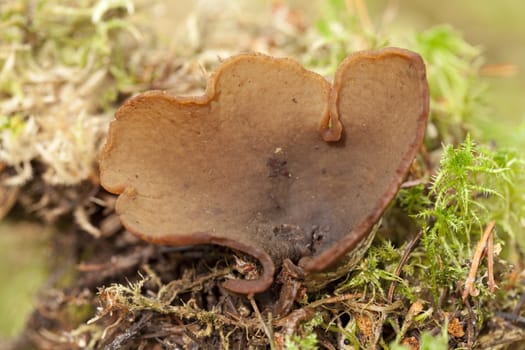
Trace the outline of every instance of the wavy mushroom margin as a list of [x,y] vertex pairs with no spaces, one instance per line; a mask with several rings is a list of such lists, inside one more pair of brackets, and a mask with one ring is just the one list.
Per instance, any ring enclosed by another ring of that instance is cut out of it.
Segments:
[[[417,123],[417,131],[410,146],[410,151],[406,153],[396,171],[397,175],[392,181],[373,211],[339,242],[315,257],[305,257],[301,259],[300,264],[307,272],[313,273],[322,271],[335,264],[337,260],[358,246],[381,216],[398,191],[404,178],[408,171],[413,160],[422,144],[429,111],[429,94],[424,63],[419,55],[408,50],[396,48],[386,48],[376,51],[363,51],[352,54],[341,63],[335,75],[326,112],[321,117],[319,128],[320,135],[325,142],[336,142],[340,140],[343,130],[337,107],[339,89],[343,83],[342,76],[351,63],[362,58],[378,60],[391,56],[398,56],[413,62],[421,82],[421,111]],[[134,235],[150,243],[179,246],[205,244],[213,244],[238,250],[256,258],[260,263],[263,269],[261,276],[255,280],[228,280],[223,282],[223,286],[232,292],[249,295],[259,293],[268,289],[274,280],[275,266],[271,256],[263,250],[234,240],[216,236],[207,232],[196,232],[180,235],[168,235],[153,237],[135,230],[124,222],[124,227]],[[205,93],[200,96],[174,96],[162,91],[149,91],[130,99],[123,104],[115,114],[115,120],[122,118],[128,108],[132,108],[142,98],[152,96],[163,98],[181,105],[205,105],[215,98],[217,81],[225,68],[247,57],[257,57],[278,64],[289,64],[303,74],[312,76],[316,79],[325,79],[320,76],[306,69],[300,63],[288,58],[276,58],[256,53],[258,54],[241,54],[225,60],[208,80]],[[104,159],[108,157],[111,149],[114,137],[110,129],[106,144],[99,158],[100,171],[104,172]],[[107,187],[102,183],[103,187],[111,193],[119,195],[127,191],[129,187],[125,183],[114,187]],[[118,200],[115,210],[119,213]]]

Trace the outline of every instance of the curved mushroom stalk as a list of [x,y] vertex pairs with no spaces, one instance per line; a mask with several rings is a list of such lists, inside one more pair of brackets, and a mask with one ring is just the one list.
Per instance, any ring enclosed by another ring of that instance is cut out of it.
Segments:
[[210,80],[206,95],[193,98],[178,98],[156,91],[144,93],[127,101],[117,112],[100,160],[101,182],[108,191],[119,194],[117,210],[127,230],[151,242],[178,246],[209,243],[227,246],[255,256],[263,264],[264,274],[257,280],[228,280],[223,286],[235,292],[248,294],[264,291],[273,282],[274,266],[286,258],[296,261],[303,258],[305,270],[312,272],[325,269],[358,245],[381,215],[397,191],[422,141],[428,110],[428,91],[423,63],[418,55],[404,50],[391,48],[373,52],[363,52],[350,56],[340,65],[333,87],[320,76],[306,70],[295,61],[254,54],[239,55],[224,62]]

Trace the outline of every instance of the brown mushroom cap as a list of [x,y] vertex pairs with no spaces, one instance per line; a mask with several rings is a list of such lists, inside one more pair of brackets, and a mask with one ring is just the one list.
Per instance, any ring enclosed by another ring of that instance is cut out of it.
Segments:
[[210,80],[206,95],[193,98],[179,98],[157,91],[147,92],[129,100],[118,110],[100,161],[102,186],[119,195],[117,210],[125,227],[147,241],[178,246],[209,243],[227,246],[247,253],[259,259],[265,271],[258,280],[229,280],[223,285],[232,291],[249,294],[264,291],[271,284],[276,264],[287,258],[297,261],[303,257],[309,257],[305,265],[306,271],[321,271],[354,248],[367,234],[396,193],[422,141],[428,113],[428,92],[424,64],[418,55],[405,50],[389,48],[374,52],[360,52],[349,57],[338,67],[333,88],[320,76],[305,69],[295,61],[254,54],[239,55],[224,62]]

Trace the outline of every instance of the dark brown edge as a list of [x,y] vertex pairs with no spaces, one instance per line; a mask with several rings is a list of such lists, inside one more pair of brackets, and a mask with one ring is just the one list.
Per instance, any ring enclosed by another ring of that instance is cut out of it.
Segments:
[[203,244],[214,244],[230,248],[247,254],[256,258],[260,263],[263,269],[262,275],[257,280],[227,280],[223,282],[223,287],[233,292],[243,294],[254,294],[262,292],[268,289],[272,283],[275,272],[275,266],[270,256],[264,251],[236,241],[220,237],[214,236],[206,232],[197,232],[184,235],[178,235],[176,241],[168,235],[153,238],[134,230],[123,223],[123,226],[130,232],[136,236],[148,242],[161,245],[180,246],[187,246]]
[[304,269],[308,272],[318,272],[326,269],[346,253],[354,249],[359,243],[369,232],[373,226],[380,218],[397,193],[405,176],[409,170],[414,159],[423,142],[429,111],[429,90],[426,78],[426,71],[424,62],[420,55],[408,50],[397,48],[385,48],[377,51],[364,51],[355,53],[345,59],[340,65],[335,75],[333,86],[331,93],[330,105],[332,108],[330,117],[332,121],[332,125],[336,125],[340,124],[340,120],[337,105],[342,76],[346,69],[351,66],[352,62],[364,59],[378,60],[391,56],[400,56],[412,62],[417,69],[421,83],[421,94],[423,97],[421,101],[421,112],[418,121],[417,131],[411,144],[409,152],[406,153],[396,171],[397,175],[388,188],[376,206],[373,212],[368,216],[341,240],[333,244],[332,247],[317,256],[305,260]]

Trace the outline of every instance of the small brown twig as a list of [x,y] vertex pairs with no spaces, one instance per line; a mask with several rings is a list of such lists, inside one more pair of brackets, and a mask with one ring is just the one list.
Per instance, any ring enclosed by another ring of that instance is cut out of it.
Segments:
[[271,350],[275,350],[275,345],[272,331],[268,326],[264,320],[260,312],[253,296],[254,295],[249,293],[248,298],[253,309],[268,339]]
[[487,251],[487,258],[488,280],[488,285],[489,291],[493,293],[496,291],[497,287],[494,278],[494,235],[491,229],[488,239],[486,253]]
[[467,317],[467,347],[468,349],[472,349],[474,341],[474,334],[475,330],[474,328],[476,324],[474,312],[473,313],[472,307],[468,299],[464,300],[468,312]]
[[363,294],[359,293],[355,293],[357,294],[347,294],[336,296],[330,297],[323,299],[317,300],[307,305],[306,308],[312,309],[325,304],[332,304],[341,302],[349,300],[361,298]]
[[[398,278],[401,274],[401,271],[407,260],[409,256],[412,252],[421,238],[423,234],[423,230],[420,230],[416,235],[407,245],[405,249],[398,265],[394,273]],[[389,302],[392,302],[396,284],[393,280],[390,285],[387,297]]]
[[427,148],[423,143],[419,151],[424,163],[427,168],[428,175],[430,178],[433,174],[435,169],[434,170],[434,165],[432,161],[429,153]]
[[477,296],[479,293],[474,284],[475,279],[482,255],[484,251],[490,236],[495,224],[495,220],[491,220],[488,224],[485,229],[481,238],[477,245],[476,250],[472,259],[471,267],[469,273],[465,282],[465,287],[463,292],[462,297],[463,302],[465,302],[469,295],[472,296]]
[[401,188],[405,189],[417,186],[421,184],[428,184],[429,180],[426,178],[418,178],[418,179],[406,181],[401,184]]

